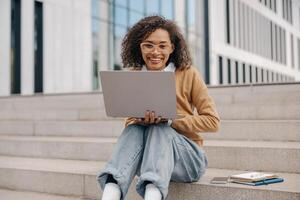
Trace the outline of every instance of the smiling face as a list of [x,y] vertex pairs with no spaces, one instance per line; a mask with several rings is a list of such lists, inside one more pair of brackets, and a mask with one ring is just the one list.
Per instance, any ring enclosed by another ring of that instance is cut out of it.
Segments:
[[173,52],[174,48],[173,44],[171,42],[169,34],[166,30],[162,29],[157,29],[152,33],[145,39],[143,41],[140,45],[140,47],[143,59],[146,65],[148,70],[160,70],[164,69],[171,53]]

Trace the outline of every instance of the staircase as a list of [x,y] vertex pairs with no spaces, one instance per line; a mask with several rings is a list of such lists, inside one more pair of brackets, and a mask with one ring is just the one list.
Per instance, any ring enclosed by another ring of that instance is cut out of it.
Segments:
[[[100,199],[101,193],[96,180],[96,173],[102,169],[109,158],[117,139],[123,128],[123,120],[107,118],[105,112],[101,93],[86,93],[82,94],[48,95],[0,97],[0,200],[7,200],[59,200]],[[208,89],[216,103],[221,119],[221,127],[219,133],[203,133],[205,149],[208,157],[209,167],[205,175],[199,182],[189,184],[171,183],[169,193],[168,200],[263,200],[267,199],[278,200],[300,200],[300,83],[293,84],[265,85],[226,87],[212,87]],[[229,183],[225,185],[213,185],[208,182],[215,176],[226,176],[248,170],[253,171],[275,172],[284,178],[286,182],[275,184],[255,187]],[[135,186],[133,183],[127,197],[128,200],[135,200],[142,199],[135,193]]]

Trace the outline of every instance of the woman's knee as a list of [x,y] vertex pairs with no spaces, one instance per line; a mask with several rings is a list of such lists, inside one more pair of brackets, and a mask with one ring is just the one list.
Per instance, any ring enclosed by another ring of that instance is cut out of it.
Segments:
[[122,131],[121,137],[140,137],[138,136],[142,137],[145,130],[145,127],[144,127],[140,125],[137,125],[134,124],[130,125],[124,128],[123,133]]
[[147,133],[147,134],[154,135],[158,135],[160,137],[167,137],[171,139],[172,139],[177,136],[175,135],[177,134],[175,130],[171,127],[166,124],[156,124],[148,126]]

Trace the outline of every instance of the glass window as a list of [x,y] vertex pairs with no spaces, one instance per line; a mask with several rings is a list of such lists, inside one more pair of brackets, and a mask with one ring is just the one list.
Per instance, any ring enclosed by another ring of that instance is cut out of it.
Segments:
[[122,8],[122,7],[115,6],[115,24],[122,25],[126,27],[127,27],[127,18],[128,12],[126,8]]
[[217,57],[219,58],[219,84],[223,84],[223,61],[222,56]]
[[238,61],[235,61],[235,68],[236,68],[235,70],[236,80],[237,85],[239,81],[239,72],[238,65]]
[[21,47],[20,49],[21,41],[21,1],[19,0],[14,0],[12,1],[11,2],[11,93],[14,94],[19,94],[21,91]]
[[173,0],[161,0],[161,14],[168,19],[174,19],[174,4]]
[[119,26],[115,26],[114,32],[115,31],[114,33],[115,37],[120,38],[124,37],[124,36],[126,33],[127,29],[125,27]]
[[95,17],[99,17],[99,0],[92,0],[92,16]]
[[35,34],[34,41],[35,45],[34,52],[34,91],[35,93],[39,93],[43,92],[43,65],[43,4],[44,3],[35,1],[34,4],[34,14],[35,18],[34,27]]
[[298,53],[298,68],[300,72],[300,39],[297,39],[297,43]]
[[252,66],[250,64],[249,69],[249,75],[250,83],[252,83]]
[[99,40],[100,22],[100,4],[99,0],[92,0],[92,38],[93,56],[93,60],[92,65],[93,71],[93,79],[92,77],[93,85],[93,89],[98,89],[99,87],[98,77],[99,65]]
[[290,0],[290,9],[289,7],[290,11],[290,22],[292,25],[293,21],[293,11],[292,13],[293,9],[293,5],[292,4],[294,3]]
[[282,14],[284,19],[286,18],[285,15],[286,17],[285,10],[286,5],[285,4],[286,0],[282,0]]
[[283,63],[286,64],[286,32],[283,28],[282,31],[282,41],[283,45],[282,43],[283,47]]
[[114,0],[115,4],[115,5],[119,5],[122,6],[127,7],[127,0]]
[[99,31],[99,20],[95,19],[92,19],[92,30],[93,34],[96,33],[100,32]]
[[146,0],[146,5],[147,15],[156,14],[160,13],[160,9],[159,0]]
[[130,0],[129,6],[130,8],[130,10],[138,11],[139,12],[144,13],[144,1],[142,0]]
[[227,63],[228,75],[228,84],[231,84],[231,60],[229,59],[227,59]]
[[244,62],[243,65],[241,66],[243,66],[242,70],[243,74],[243,83],[246,83],[246,67]]
[[227,36],[226,34],[227,38],[227,43],[230,44],[230,11],[229,4],[229,0],[226,0],[226,30]]
[[258,80],[258,69],[259,68],[255,67],[255,81],[257,84]]
[[114,32],[115,30],[114,45],[114,69],[116,70],[120,70],[121,68],[121,55],[120,57],[121,51],[121,46],[122,40],[125,34],[126,34],[127,28],[120,26],[115,26]]
[[190,25],[194,25],[195,23],[195,11],[196,5],[195,0],[188,0],[187,10],[188,20],[188,24]]
[[129,22],[129,26],[132,26],[138,21],[145,16],[141,13],[133,11],[132,11],[128,14],[130,14]]
[[274,56],[273,55],[273,29],[272,28],[273,24],[271,20],[270,23],[270,49],[271,59],[272,61]]

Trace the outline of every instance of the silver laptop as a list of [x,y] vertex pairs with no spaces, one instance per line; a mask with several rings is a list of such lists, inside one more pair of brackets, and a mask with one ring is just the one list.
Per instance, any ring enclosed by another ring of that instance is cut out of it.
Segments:
[[114,117],[131,117],[144,118],[146,110],[155,111],[156,115],[165,118],[172,119],[176,118],[176,99],[175,76],[174,72],[142,71],[100,71],[100,76],[106,112],[107,116]]

